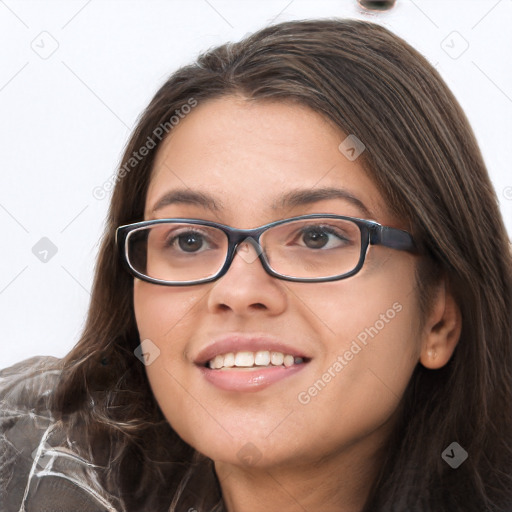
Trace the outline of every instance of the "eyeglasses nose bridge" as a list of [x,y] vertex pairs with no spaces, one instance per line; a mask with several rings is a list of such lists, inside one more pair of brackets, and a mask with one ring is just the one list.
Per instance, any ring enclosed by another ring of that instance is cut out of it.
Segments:
[[[248,236],[237,242],[236,242],[234,250],[234,256],[238,255],[247,263],[252,263],[257,260],[263,251],[262,247],[256,239],[250,236]],[[249,251],[249,246],[252,246],[253,251]]]

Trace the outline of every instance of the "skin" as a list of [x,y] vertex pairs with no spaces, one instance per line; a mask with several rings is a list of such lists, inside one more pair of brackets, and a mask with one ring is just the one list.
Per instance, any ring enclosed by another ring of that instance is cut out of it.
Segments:
[[[419,257],[406,252],[372,246],[362,270],[354,277],[329,283],[292,283],[267,275],[258,259],[250,263],[237,254],[227,274],[213,283],[171,288],[134,280],[134,306],[141,340],[149,338],[160,349],[160,355],[146,370],[153,392],[166,418],[182,439],[214,461],[228,511],[258,512],[263,510],[360,512],[381,462],[381,451],[395,422],[398,403],[418,362],[432,369],[442,367],[450,358],[460,335],[460,313],[443,281],[439,286],[428,317],[421,328],[414,273]],[[250,102],[236,95],[201,103],[175,127],[158,152],[146,200],[145,219],[183,217],[202,218],[241,228],[252,228],[284,218],[311,213],[327,213],[367,218],[406,230],[405,222],[392,216],[385,201],[362,166],[360,158],[350,162],[337,148],[347,135],[309,108],[285,102]],[[309,354],[313,360],[300,372],[256,393],[239,393],[220,390],[204,380],[192,359],[215,336],[232,332],[273,334]],[[397,303],[402,308],[307,405],[298,401],[298,394],[308,390],[350,346],[354,339]],[[345,199],[330,199],[283,210],[271,208],[281,194],[296,188],[309,190],[329,186],[347,189],[367,206],[370,216]],[[210,194],[223,206],[216,212],[199,205],[171,204],[154,213],[153,208],[163,194],[180,187]],[[237,454],[242,449],[260,459],[249,465]]]

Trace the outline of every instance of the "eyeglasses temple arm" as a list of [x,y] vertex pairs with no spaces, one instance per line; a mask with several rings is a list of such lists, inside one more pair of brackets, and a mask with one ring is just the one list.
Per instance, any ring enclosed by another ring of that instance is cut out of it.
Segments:
[[370,240],[370,244],[380,245],[398,250],[402,250],[417,253],[418,249],[411,235],[406,231],[394,228],[383,226],[375,226],[375,229],[371,229]]

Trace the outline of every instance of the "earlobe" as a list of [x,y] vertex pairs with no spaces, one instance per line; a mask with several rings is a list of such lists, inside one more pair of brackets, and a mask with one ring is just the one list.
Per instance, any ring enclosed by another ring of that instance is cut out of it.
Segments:
[[460,337],[462,325],[462,319],[459,307],[447,285],[444,278],[439,286],[427,319],[424,326],[420,359],[421,364],[429,369],[439,369],[448,363],[456,347]]

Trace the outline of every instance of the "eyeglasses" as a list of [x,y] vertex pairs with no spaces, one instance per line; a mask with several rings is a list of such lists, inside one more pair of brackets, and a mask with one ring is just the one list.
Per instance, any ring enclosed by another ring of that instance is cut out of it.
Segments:
[[402,251],[417,252],[413,238],[408,232],[379,224],[373,221],[350,217],[326,214],[311,214],[280,220],[254,229],[238,229],[214,222],[196,219],[180,218],[150,220],[121,226],[116,229],[116,242],[123,264],[132,275],[144,281],[161,285],[178,286],[192,285],[214,281],[227,272],[237,252],[249,262],[248,253],[240,252],[241,244],[246,243],[252,245],[262,265],[266,272],[272,276],[289,281],[304,282],[324,282],[344,279],[357,273],[362,268],[369,245],[379,245]]

